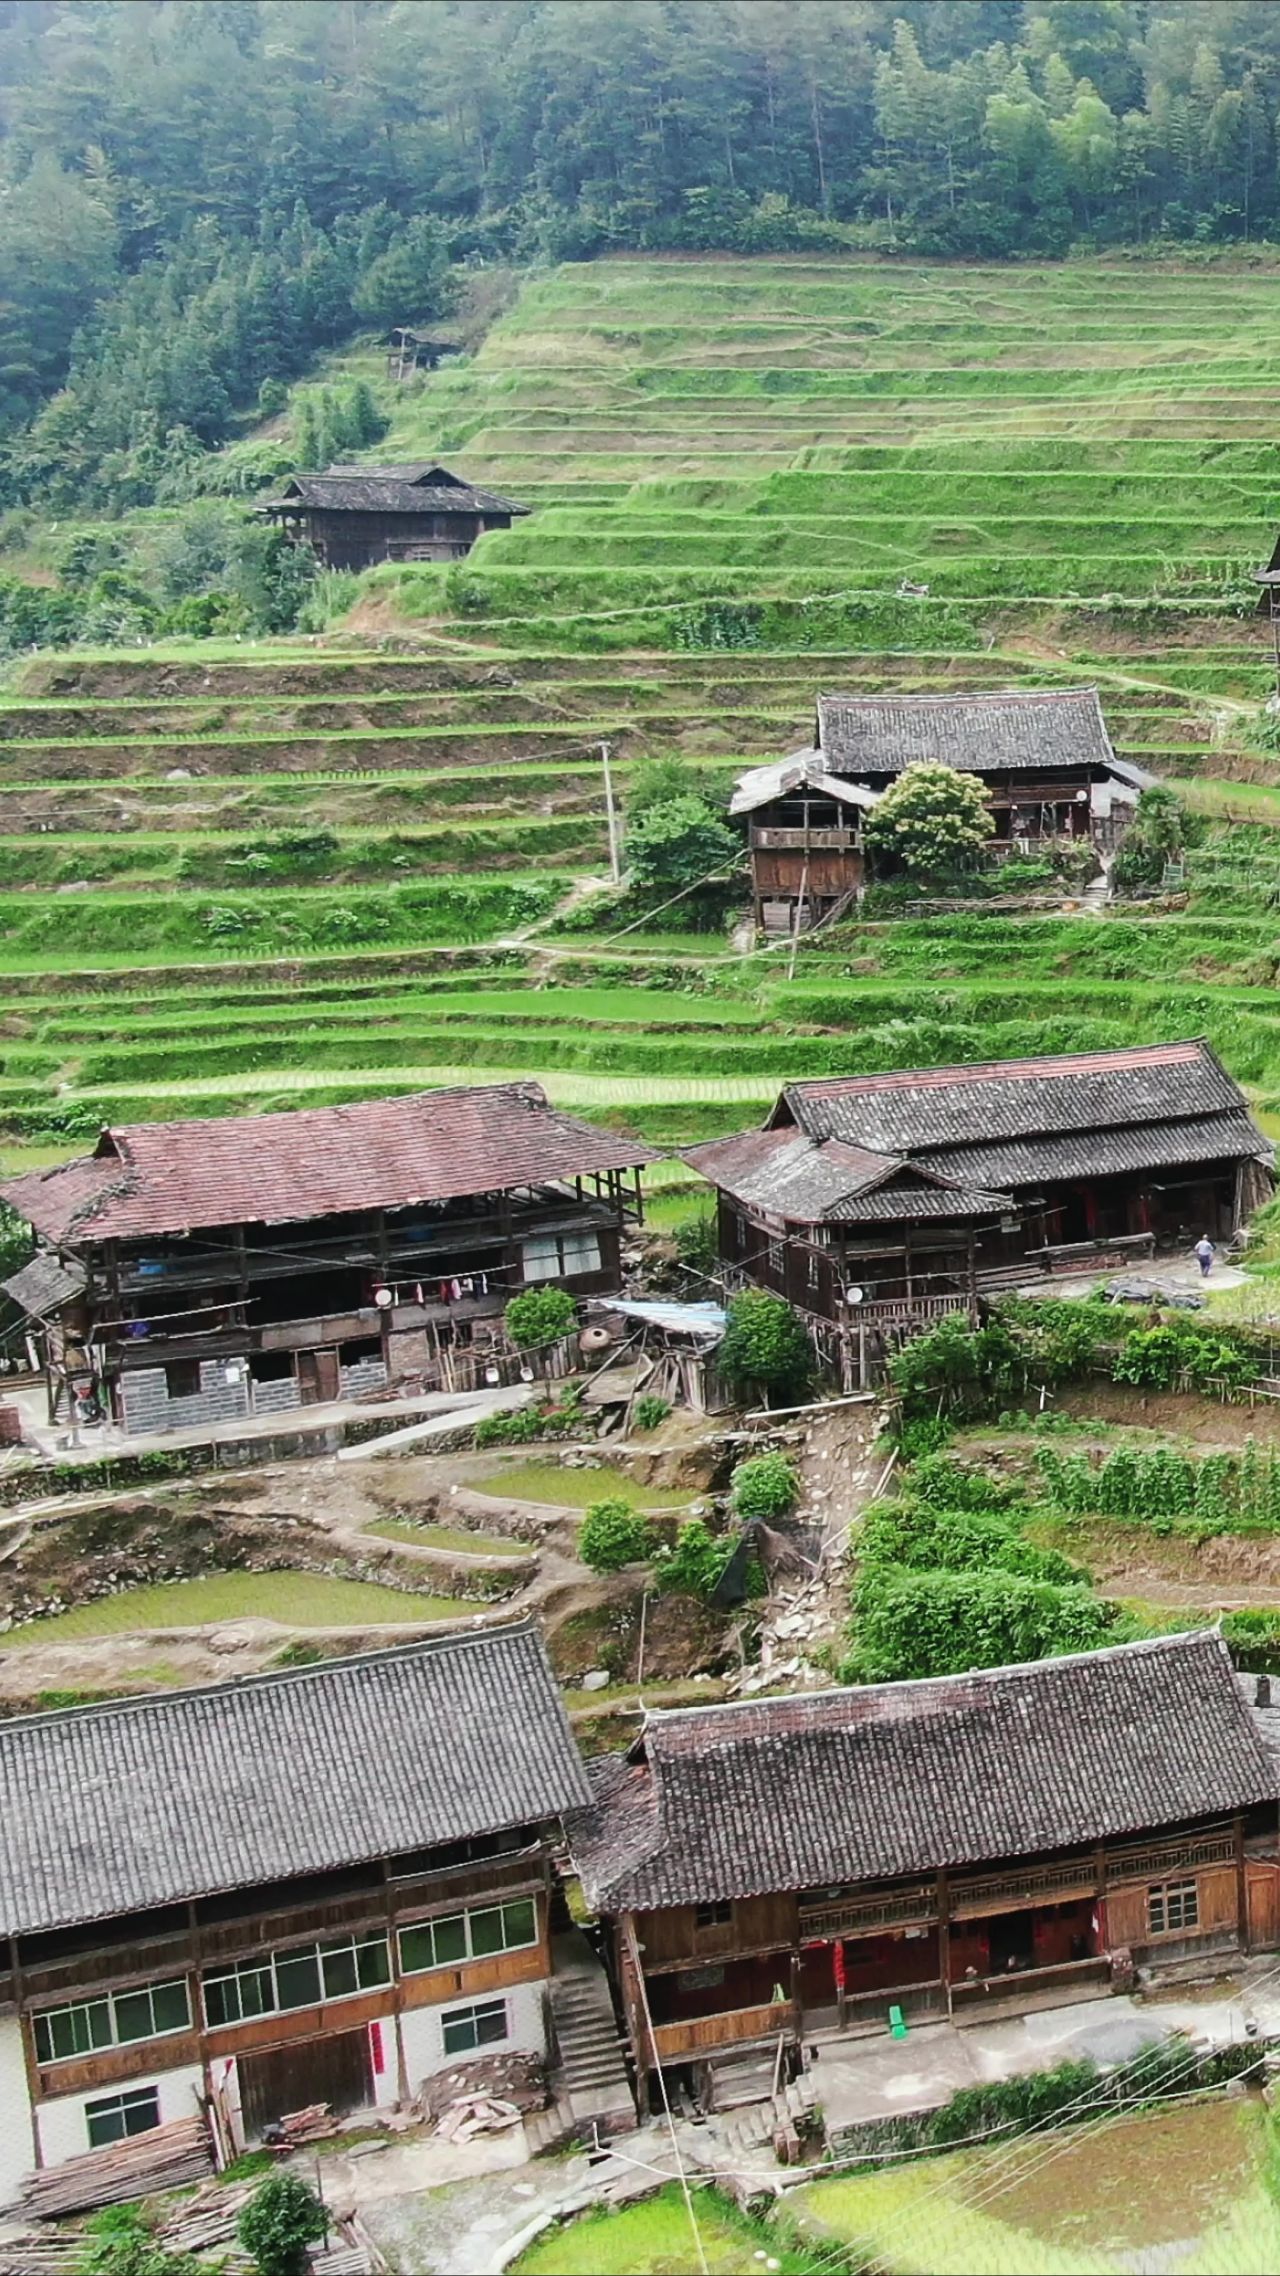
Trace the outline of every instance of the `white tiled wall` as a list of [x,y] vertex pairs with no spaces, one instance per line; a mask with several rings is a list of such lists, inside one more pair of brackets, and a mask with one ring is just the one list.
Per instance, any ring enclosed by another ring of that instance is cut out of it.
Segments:
[[441,2004],[410,2009],[401,2018],[410,2094],[416,2090],[421,2080],[469,2057],[445,2054],[441,2016],[453,2008],[473,2004],[482,1999],[504,1997],[508,2011],[508,2037],[502,2045],[482,2048],[477,2053],[500,2053],[503,2047],[540,2054],[546,2051],[543,2002],[546,1984],[539,1982],[509,1986],[504,1992],[453,1997]]
[[196,2095],[203,2087],[203,2075],[199,2065],[188,2065],[165,2072],[156,2071],[109,2086],[99,2086],[90,2093],[72,2095],[41,2103],[38,2118],[43,2163],[49,2167],[90,2149],[84,2105],[118,2094],[154,2086],[159,2088],[160,2117],[162,2124],[198,2115]]
[[0,2206],[8,2206],[16,2199],[19,2183],[35,2166],[34,2142],[20,2024],[16,2015],[0,2019]]

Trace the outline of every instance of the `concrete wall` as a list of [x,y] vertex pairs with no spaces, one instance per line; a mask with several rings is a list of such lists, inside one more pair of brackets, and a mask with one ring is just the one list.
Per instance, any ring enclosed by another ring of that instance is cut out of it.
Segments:
[[340,1391],[344,1398],[356,1397],[367,1391],[382,1387],[387,1381],[387,1369],[383,1358],[366,1358],[340,1368]]
[[84,2153],[90,2148],[85,2111],[86,2104],[154,2086],[158,2088],[161,2123],[167,2123],[197,2115],[196,2093],[203,2090],[203,2073],[197,2064],[166,2071],[157,2070],[110,2086],[99,2086],[90,2092],[62,2097],[42,2103],[37,2112],[43,2164],[48,2167]]
[[411,2095],[425,2078],[470,2058],[444,2052],[442,2018],[450,2010],[502,1997],[508,2010],[508,2037],[502,2044],[476,2050],[480,2054],[517,2050],[543,2054],[547,2050],[544,2014],[545,1981],[508,1986],[504,1991],[452,1997],[440,2003],[407,2010],[401,2019],[406,2064]]
[[132,1432],[162,1431],[244,1419],[250,1412],[247,1374],[236,1373],[229,1382],[227,1360],[200,1361],[200,1392],[186,1397],[170,1397],[164,1366],[127,1371],[121,1379],[125,1427]]

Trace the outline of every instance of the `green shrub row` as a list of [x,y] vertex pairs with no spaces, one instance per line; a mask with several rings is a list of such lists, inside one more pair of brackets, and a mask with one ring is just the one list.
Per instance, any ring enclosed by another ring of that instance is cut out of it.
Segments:
[[1039,1447],[1036,1458],[1040,1481],[1053,1508],[1072,1515],[1101,1515],[1148,1524],[1157,1531],[1190,1521],[1199,1530],[1280,1529],[1280,1457],[1273,1448],[1263,1455],[1251,1440],[1241,1456],[1218,1452],[1197,1459],[1168,1448],[1144,1450],[1120,1446],[1096,1464],[1085,1454],[1061,1454],[1055,1447]]

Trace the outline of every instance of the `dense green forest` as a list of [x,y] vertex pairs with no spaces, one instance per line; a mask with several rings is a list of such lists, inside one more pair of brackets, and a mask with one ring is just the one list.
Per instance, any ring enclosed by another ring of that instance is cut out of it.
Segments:
[[1271,0],[197,0],[0,0],[0,299],[6,342],[0,367],[0,499],[129,505],[201,487],[192,469],[244,411],[353,329],[448,312],[467,270],[637,248],[776,252],[857,246],[938,255],[1057,255],[1081,244],[1232,242],[1280,233],[1280,11]]

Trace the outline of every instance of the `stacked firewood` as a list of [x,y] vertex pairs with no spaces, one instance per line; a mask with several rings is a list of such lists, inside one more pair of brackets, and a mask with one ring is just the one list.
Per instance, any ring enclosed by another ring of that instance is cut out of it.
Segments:
[[517,2124],[525,2114],[545,2109],[548,2100],[542,2061],[535,2055],[515,2051],[473,2059],[423,2081],[416,2105],[445,2139],[466,2140],[479,2133],[504,2130]]
[[263,2143],[270,2148],[285,2151],[316,2141],[332,2138],[340,2130],[328,2103],[318,2103],[284,2115],[263,2129]]
[[50,2170],[30,2174],[20,2187],[21,2211],[47,2221],[114,2203],[127,2201],[204,2180],[211,2170],[212,2156],[208,2133],[201,2118],[178,2120],[63,2162]]

